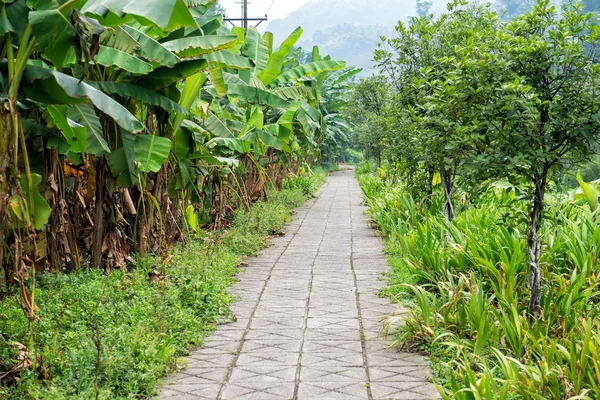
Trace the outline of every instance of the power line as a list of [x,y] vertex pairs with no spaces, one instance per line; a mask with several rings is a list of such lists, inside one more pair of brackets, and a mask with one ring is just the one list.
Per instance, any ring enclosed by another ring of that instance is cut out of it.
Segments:
[[265,12],[265,16],[268,16],[269,13],[274,4],[275,0],[272,0],[271,4],[268,9],[266,13]]

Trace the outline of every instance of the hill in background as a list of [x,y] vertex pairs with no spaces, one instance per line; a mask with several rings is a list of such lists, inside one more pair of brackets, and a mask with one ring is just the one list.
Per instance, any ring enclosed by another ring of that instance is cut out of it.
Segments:
[[[314,44],[318,44],[322,54],[330,54],[333,58],[346,60],[348,64],[363,67],[363,75],[371,73],[373,53],[381,35],[388,36],[393,35],[393,29],[399,20],[406,21],[411,17],[416,15],[416,0],[376,0],[369,2],[362,0],[317,0],[308,3],[301,8],[291,13],[285,18],[270,21],[266,29],[274,33],[276,41],[280,42],[290,34],[294,27],[302,26],[304,33],[299,44],[308,51]],[[439,12],[445,9],[446,0],[435,0],[432,8],[432,12]]]

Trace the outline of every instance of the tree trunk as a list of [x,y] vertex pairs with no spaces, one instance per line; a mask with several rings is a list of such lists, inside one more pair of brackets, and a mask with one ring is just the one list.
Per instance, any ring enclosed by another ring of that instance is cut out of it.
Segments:
[[429,178],[427,186],[427,195],[428,201],[433,195],[433,180],[435,176],[435,169],[433,166],[429,166],[428,169],[428,174]]
[[445,220],[449,223],[454,219],[454,210],[452,200],[453,185],[454,185],[453,179],[451,171],[445,169],[441,169],[440,173],[445,200],[444,211]]
[[539,264],[541,253],[541,242],[539,236],[543,218],[543,207],[547,181],[547,172],[545,168],[543,173],[535,177],[535,182],[534,195],[532,208],[529,215],[529,223],[527,240],[529,261],[528,280],[531,298],[529,302],[528,313],[531,322],[538,316],[541,306],[541,273]]

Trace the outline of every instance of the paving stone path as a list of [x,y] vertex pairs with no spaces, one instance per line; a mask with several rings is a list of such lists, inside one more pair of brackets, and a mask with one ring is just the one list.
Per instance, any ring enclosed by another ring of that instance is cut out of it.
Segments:
[[160,393],[160,399],[262,400],[397,399],[438,399],[437,391],[425,378],[429,371],[428,362],[420,355],[399,352],[385,347],[389,343],[380,335],[381,319],[396,308],[386,299],[378,297],[375,292],[384,286],[380,275],[388,269],[380,240],[369,227],[361,201],[361,192],[352,170],[332,174],[324,185],[318,198],[298,209],[295,220],[287,229],[287,234],[274,240],[274,246],[266,249],[260,257],[249,259],[249,265],[232,291],[242,299],[232,306],[238,321],[221,326],[206,342],[205,347],[194,352],[189,358],[187,368],[170,380]]

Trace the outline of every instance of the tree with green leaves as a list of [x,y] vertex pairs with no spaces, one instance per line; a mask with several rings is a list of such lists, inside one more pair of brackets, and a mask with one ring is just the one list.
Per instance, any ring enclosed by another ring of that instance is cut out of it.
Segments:
[[542,287],[540,259],[542,247],[539,237],[544,217],[545,196],[552,173],[567,163],[588,158],[596,151],[600,133],[600,94],[597,90],[600,80],[600,65],[596,62],[600,32],[592,27],[589,15],[580,13],[577,5],[566,7],[560,15],[548,0],[539,0],[531,12],[517,18],[503,31],[498,31],[497,47],[491,50],[488,58],[476,68],[482,86],[470,92],[483,91],[486,101],[478,102],[481,115],[480,123],[487,128],[484,138],[488,151],[475,157],[477,169],[502,177],[522,177],[528,181],[530,189],[528,198],[530,205],[527,240],[529,256],[529,284],[531,292],[529,314],[532,318],[539,313]]

